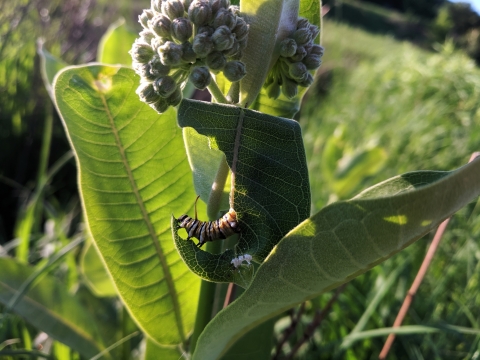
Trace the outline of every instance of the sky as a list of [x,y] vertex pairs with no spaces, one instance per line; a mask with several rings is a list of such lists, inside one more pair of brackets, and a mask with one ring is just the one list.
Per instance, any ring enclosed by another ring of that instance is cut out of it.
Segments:
[[454,0],[451,2],[465,2],[470,3],[472,7],[476,12],[480,14],[480,0]]

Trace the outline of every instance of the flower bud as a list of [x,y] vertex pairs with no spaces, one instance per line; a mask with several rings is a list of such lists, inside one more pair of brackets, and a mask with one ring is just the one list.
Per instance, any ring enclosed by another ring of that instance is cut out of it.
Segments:
[[155,53],[151,46],[143,42],[137,40],[134,43],[131,50],[129,52],[132,57],[133,60],[140,63],[146,63],[150,61],[153,57]]
[[176,106],[181,102],[182,98],[182,92],[180,88],[178,87],[176,87],[175,91],[168,97],[166,99],[168,105],[172,106]]
[[323,56],[324,52],[324,48],[322,46],[314,44],[311,48],[309,54],[312,54],[320,56],[320,57]]
[[172,20],[183,16],[185,11],[183,3],[179,0],[164,0],[162,3],[161,7],[163,14],[167,16]]
[[223,25],[223,26],[218,27],[215,31],[212,36],[212,40],[217,51],[222,51],[231,48],[234,42],[235,38],[235,37],[227,26]]
[[312,39],[310,31],[308,28],[303,28],[295,31],[294,35],[293,33],[293,38],[297,43],[298,46],[302,46],[312,41]]
[[189,42],[184,42],[182,45],[182,60],[187,63],[193,63],[196,61],[197,55],[193,49],[192,44]]
[[150,63],[144,64],[136,62],[132,62],[132,66],[136,73],[143,79],[153,80],[154,78],[150,73]]
[[152,50],[153,49],[158,53],[160,47],[164,45],[168,40],[166,38],[155,36],[151,41]]
[[321,57],[318,55],[312,54],[308,54],[302,61],[305,65],[308,70],[316,70],[321,64]]
[[160,96],[164,98],[166,98],[172,94],[175,90],[177,87],[177,85],[174,79],[170,76],[162,76],[153,82],[153,88],[156,93]]
[[174,43],[168,40],[166,43],[158,48],[158,53],[160,57],[161,62],[165,65],[176,66],[180,65],[182,56],[182,46]]
[[153,84],[150,82],[141,82],[139,86],[136,91],[136,93],[139,97],[141,101],[150,104],[155,102],[161,97],[155,92]]
[[241,49],[240,47],[240,43],[236,40],[235,40],[231,48],[224,51],[223,54],[229,57],[233,57],[239,53]]
[[221,52],[215,51],[206,56],[206,65],[212,70],[217,71],[215,70],[220,70],[224,68],[227,62],[226,58],[225,57]]
[[300,82],[299,85],[303,87],[308,87],[312,84],[314,80],[313,76],[309,73],[307,72],[305,79]]
[[305,65],[301,62],[294,62],[296,63],[291,63],[289,66],[289,72],[288,72],[291,78],[292,78],[298,82],[300,82],[306,78],[306,74],[308,74],[308,71]]
[[208,23],[212,20],[212,9],[210,3],[206,0],[194,0],[190,5],[188,10],[188,14],[189,18],[195,25],[200,26],[204,25]]
[[138,16],[139,22],[143,28],[147,29],[149,27],[148,22],[150,20],[155,16],[151,10],[143,10],[142,14]]
[[302,61],[302,60],[306,55],[307,53],[304,47],[302,46],[297,46],[297,49],[295,54],[291,57],[290,56],[290,60],[295,62]]
[[233,5],[232,5],[228,7],[228,9],[233,15],[240,16],[240,10],[239,6]]
[[297,25],[297,29],[308,28],[310,24],[308,20],[304,18],[298,18]]
[[241,80],[246,74],[246,68],[245,64],[240,61],[228,61],[223,70],[223,72],[226,78],[231,82],[235,82]]
[[236,39],[239,41],[245,40],[248,34],[249,27],[248,25],[243,18],[237,16],[236,20],[236,24],[233,30],[231,31],[236,34]]
[[279,83],[275,81],[273,82],[267,86],[266,91],[267,91],[267,95],[269,98],[276,99],[280,96],[281,89],[279,84],[277,84]]
[[198,89],[202,90],[206,88],[210,83],[212,79],[211,75],[207,67],[202,66],[200,67],[195,67],[190,74],[189,78],[193,85]]
[[168,109],[169,105],[166,99],[165,99],[161,97],[154,103],[150,104],[151,107],[159,113],[163,113]]
[[171,23],[170,19],[166,16],[162,14],[160,14],[156,16],[151,20],[150,21],[150,29],[154,32],[160,37],[166,38],[170,38],[170,29]]
[[155,78],[162,76],[168,75],[170,71],[170,66],[162,64],[162,63],[159,56],[155,55],[151,61],[149,62],[151,75]]
[[151,44],[152,39],[156,36],[149,30],[145,29],[146,30],[142,30],[139,34],[141,39],[143,39],[143,41],[149,44]]
[[247,37],[243,38],[245,39],[239,40],[240,48],[242,50],[246,48],[248,38]]
[[227,9],[230,5],[230,4],[229,0],[212,0],[210,1],[212,8],[213,15],[214,14],[216,14],[219,10],[223,9]]
[[192,44],[193,48],[198,57],[203,58],[207,56],[212,50],[213,52],[214,45],[212,40],[210,36],[209,36],[205,33],[201,33],[203,34],[197,34],[194,39]]
[[311,35],[311,39],[313,40],[319,35],[320,31],[318,27],[312,24],[310,24],[309,30]]
[[151,8],[158,13],[161,13],[161,7],[163,0],[151,0]]
[[282,76],[282,92],[287,98],[291,99],[295,97],[298,93],[298,88],[297,83],[292,80],[287,78],[286,76]]
[[182,18],[177,18],[172,21],[171,28],[173,37],[182,43],[188,41],[189,39],[192,35],[192,25],[190,21],[188,19],[181,17]]
[[214,28],[217,28],[223,25],[227,26],[230,30],[234,29],[237,23],[236,18],[236,16],[231,13],[227,10],[223,8],[221,8],[216,14],[213,23]]
[[290,57],[294,55],[297,49],[297,44],[295,40],[288,38],[286,38],[281,42],[280,47],[280,55],[285,58]]
[[204,26],[199,27],[197,31],[197,35],[200,34],[206,33],[209,37],[210,36],[213,34],[215,29],[210,26],[206,25]]
[[184,11],[188,13],[188,10],[191,3],[191,0],[181,0],[182,3],[184,7]]

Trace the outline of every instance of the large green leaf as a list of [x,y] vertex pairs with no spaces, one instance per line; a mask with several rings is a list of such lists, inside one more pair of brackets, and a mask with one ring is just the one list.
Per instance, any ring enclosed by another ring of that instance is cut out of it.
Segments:
[[183,147],[181,132],[175,121],[176,112],[172,109],[160,116],[147,105],[140,102],[135,92],[139,79],[131,69],[118,66],[89,65],[67,68],[58,74],[54,86],[56,103],[63,120],[71,145],[75,151],[79,174],[79,188],[87,222],[93,238],[120,296],[137,324],[151,338],[161,344],[172,344],[184,343],[193,326],[200,281],[182,262],[172,242],[170,232],[170,217],[172,213],[180,214],[191,211],[194,197],[191,175]]
[[307,168],[300,127],[295,121],[279,118],[232,106],[213,104],[189,100],[184,100],[179,107],[178,120],[181,127],[192,127],[201,134],[209,137],[211,146],[224,152],[229,166],[235,174],[235,185],[232,205],[237,213],[241,231],[235,253],[229,250],[221,254],[211,254],[197,248],[192,241],[185,241],[175,236],[177,246],[188,266],[195,272],[208,280],[217,281],[231,281],[239,273],[232,270],[231,260],[237,254],[250,254],[259,262],[263,261],[270,251],[285,234],[309,216],[310,208],[310,195]]
[[374,186],[351,200],[329,205],[291,231],[274,249],[258,270],[250,286],[236,301],[218,314],[207,326],[198,341],[193,359],[217,359],[244,333],[254,326],[299,303],[345,283],[383,261],[434,229],[438,224],[480,194],[480,157],[469,164],[453,172],[420,171],[401,175]]
[[53,98],[52,84],[55,76],[59,71],[69,65],[57,58],[50,53],[44,49],[42,40],[38,40],[37,47],[37,52],[39,56],[40,60],[40,69],[42,77],[43,82],[51,98]]
[[117,295],[117,293],[111,278],[108,273],[96,249],[93,245],[91,240],[87,242],[82,251],[80,262],[80,268],[86,284],[91,291],[100,297],[112,297]]
[[177,347],[163,347],[157,344],[151,340],[147,338],[145,346],[145,352],[143,360],[178,360],[183,358],[183,352]]
[[138,34],[133,31],[129,30],[125,24],[125,20],[122,18],[110,25],[110,26],[105,34],[101,38],[98,48],[97,60],[100,62],[110,64],[119,64],[131,66],[133,60],[128,52],[129,52]]
[[[69,346],[84,356],[90,358],[105,348],[101,335],[94,319],[79,302],[76,298],[69,293],[64,285],[51,276],[45,276],[27,291],[16,304],[13,311],[37,328],[57,340]],[[25,281],[30,278],[35,269],[7,258],[0,258],[0,302],[6,305],[22,286]]]

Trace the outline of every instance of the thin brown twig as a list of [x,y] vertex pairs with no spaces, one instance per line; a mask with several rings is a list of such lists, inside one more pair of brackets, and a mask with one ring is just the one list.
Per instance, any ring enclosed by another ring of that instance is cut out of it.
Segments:
[[284,330],[281,340],[277,343],[275,351],[275,353],[272,358],[272,360],[276,360],[280,358],[282,348],[287,341],[294,332],[303,314],[305,307],[306,302],[303,302],[300,307],[296,315],[292,310],[291,317],[291,322],[289,326]]
[[339,296],[344,289],[347,284],[344,284],[338,287],[336,291],[325,306],[321,311],[317,311],[313,320],[307,327],[301,339],[300,338],[289,354],[285,358],[285,360],[293,359],[294,356],[301,346],[306,342],[311,339],[316,329],[321,323],[330,311],[334,304],[337,300]]
[[224,303],[223,308],[225,308],[231,303],[232,303],[235,298],[236,286],[234,283],[229,283]]
[[[432,260],[449,222],[451,218],[448,218],[441,223],[436,232],[433,240],[429,248],[422,264],[408,292],[393,324],[393,328],[400,327],[416,294]],[[386,358],[395,339],[395,334],[391,333],[388,337],[382,350],[379,355],[379,359],[382,360]],[[480,152],[475,152],[470,156],[469,162],[473,161],[478,156],[480,156]]]

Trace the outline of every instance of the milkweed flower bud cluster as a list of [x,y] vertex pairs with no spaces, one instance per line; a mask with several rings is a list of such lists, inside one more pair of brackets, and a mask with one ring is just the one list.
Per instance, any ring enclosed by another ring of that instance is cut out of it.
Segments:
[[205,89],[213,79],[211,73],[216,74],[222,72],[229,81],[236,82],[242,79],[246,73],[245,64],[240,61],[247,42],[249,26],[239,14],[239,7],[230,5],[230,0],[152,0],[151,8],[143,11],[138,20],[143,28],[130,51],[133,61],[133,68],[141,78],[141,83],[137,91],[140,98],[160,113],[166,111],[169,106],[176,106],[182,99],[181,90],[189,78],[196,88]]
[[314,39],[318,36],[319,32],[318,27],[309,23],[307,19],[299,18],[296,29],[292,36],[283,40],[280,45],[280,56],[268,75],[264,86],[267,90],[268,97],[276,99],[282,92],[287,98],[292,98],[298,94],[298,86],[307,87],[313,83],[313,78],[309,71],[317,69],[320,65],[324,50],[323,47],[314,43]]

